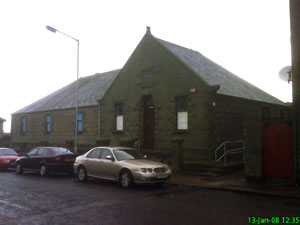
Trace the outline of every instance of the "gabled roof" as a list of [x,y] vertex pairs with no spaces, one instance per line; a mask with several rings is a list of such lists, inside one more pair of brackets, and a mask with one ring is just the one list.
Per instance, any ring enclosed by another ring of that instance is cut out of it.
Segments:
[[[98,105],[97,100],[101,100],[104,95],[114,80],[117,76],[121,70],[115,70],[108,72],[102,73],[98,73],[94,75],[80,78],[78,82],[78,107],[86,106]],[[76,107],[76,80],[70,84],[43,98],[26,107],[14,113],[15,114],[34,112],[63,109],[74,108]]]
[[0,122],[5,122],[6,120],[0,117]]
[[220,87],[216,93],[237,97],[275,104],[279,104],[284,105],[284,103],[278,99],[272,96],[237,76],[215,63],[198,52],[193,50],[182,47],[177,45],[154,37],[154,38],[191,69],[203,80],[209,85],[219,85]]
[[[166,41],[156,38],[152,36],[149,27],[146,34],[151,36],[184,65],[191,69],[203,82],[210,86],[220,86],[216,93],[247,99],[275,104],[285,105],[284,103],[251,84],[238,77],[212,61],[196,51],[188,49]],[[99,105],[97,100],[101,100],[115,79],[119,74],[121,69],[103,73],[98,73],[91,76],[80,78],[78,86],[78,107]],[[14,113],[15,114],[35,112],[74,108],[76,107],[76,80],[74,82],[20,110]]]

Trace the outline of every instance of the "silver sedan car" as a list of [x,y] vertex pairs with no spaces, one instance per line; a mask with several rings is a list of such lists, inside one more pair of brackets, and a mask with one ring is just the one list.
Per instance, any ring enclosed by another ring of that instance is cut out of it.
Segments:
[[79,181],[86,181],[89,177],[105,179],[121,182],[120,183],[123,187],[127,188],[131,186],[135,183],[155,183],[162,184],[170,179],[171,175],[171,170],[168,165],[154,161],[145,159],[145,156],[139,151],[131,148],[121,147],[97,147],[90,150],[83,155],[77,157],[74,164],[74,171]]

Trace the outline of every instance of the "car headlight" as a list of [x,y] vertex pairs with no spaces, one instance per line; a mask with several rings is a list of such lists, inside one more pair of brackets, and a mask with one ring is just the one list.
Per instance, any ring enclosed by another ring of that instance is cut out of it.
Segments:
[[167,172],[171,172],[171,168],[170,167],[166,167],[167,171]]
[[139,170],[143,173],[147,173],[148,171],[148,173],[152,173],[152,168],[142,168]]

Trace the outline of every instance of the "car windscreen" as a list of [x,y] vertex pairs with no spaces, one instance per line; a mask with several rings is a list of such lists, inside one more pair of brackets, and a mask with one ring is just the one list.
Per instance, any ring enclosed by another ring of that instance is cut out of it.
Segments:
[[0,155],[17,155],[17,153],[12,149],[0,149]]
[[128,149],[116,149],[115,148],[114,153],[118,161],[127,160],[139,159],[143,159],[144,157],[142,153],[140,151]]

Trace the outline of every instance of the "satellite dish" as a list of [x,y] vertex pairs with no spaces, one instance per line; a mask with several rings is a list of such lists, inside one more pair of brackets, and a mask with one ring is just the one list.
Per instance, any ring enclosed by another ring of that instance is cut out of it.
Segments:
[[279,75],[280,79],[284,80],[282,81],[287,81],[289,83],[291,80],[292,82],[291,72],[291,68],[292,70],[291,66],[285,66],[287,67],[283,67],[279,72]]

